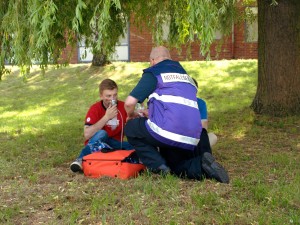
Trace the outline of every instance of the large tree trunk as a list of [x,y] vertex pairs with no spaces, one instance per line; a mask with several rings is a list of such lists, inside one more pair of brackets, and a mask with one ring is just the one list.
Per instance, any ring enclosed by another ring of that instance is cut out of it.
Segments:
[[109,59],[108,61],[107,55],[106,55],[101,52],[94,52],[92,62],[92,66],[103,66],[111,63],[110,62]]
[[278,5],[274,6],[271,5],[271,0],[257,0],[258,4],[258,85],[256,95],[251,106],[256,113],[278,116],[293,115],[300,114],[300,0],[277,0]]

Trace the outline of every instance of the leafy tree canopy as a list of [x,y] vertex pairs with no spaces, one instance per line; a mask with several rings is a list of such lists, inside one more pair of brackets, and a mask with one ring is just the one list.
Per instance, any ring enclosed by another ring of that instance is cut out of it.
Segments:
[[238,13],[237,8],[239,4],[247,4],[253,0],[168,0],[163,1],[159,0],[142,1],[138,0],[63,0],[0,0],[0,42],[1,46],[0,65],[0,80],[3,73],[8,72],[5,68],[5,62],[20,66],[23,72],[27,71],[34,62],[38,62],[43,69],[50,63],[55,64],[65,63],[60,59],[63,49],[68,45],[75,46],[79,40],[85,41],[87,45],[92,47],[93,53],[100,52],[107,55],[112,54],[120,36],[124,35],[129,20],[140,28],[151,30],[154,43],[159,44],[163,42],[163,25],[169,25],[169,31],[168,44],[179,47],[183,44],[189,44],[195,41],[201,41],[200,51],[202,55],[209,55],[209,48],[214,40],[214,32],[219,29],[225,35],[230,33],[233,22],[244,17]]

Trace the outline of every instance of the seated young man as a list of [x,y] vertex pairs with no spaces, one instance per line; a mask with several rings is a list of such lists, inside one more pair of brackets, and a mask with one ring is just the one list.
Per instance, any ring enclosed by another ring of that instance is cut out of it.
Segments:
[[87,155],[105,148],[114,149],[124,149],[129,150],[134,148],[128,143],[123,141],[124,133],[123,131],[126,121],[127,114],[124,108],[124,102],[116,99],[118,99],[118,86],[113,80],[109,79],[105,79],[99,84],[99,88],[100,100],[92,105],[89,109],[86,115],[84,128],[85,146],[76,160],[70,165],[70,169],[74,172],[78,172],[82,171],[82,161],[83,157]]

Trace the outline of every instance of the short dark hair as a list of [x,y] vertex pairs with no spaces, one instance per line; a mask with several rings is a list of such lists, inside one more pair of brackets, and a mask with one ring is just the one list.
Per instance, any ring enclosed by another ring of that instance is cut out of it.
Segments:
[[116,88],[118,89],[118,87],[115,81],[114,81],[110,79],[104,79],[99,85],[99,91],[101,95],[103,91],[106,90],[112,90]]

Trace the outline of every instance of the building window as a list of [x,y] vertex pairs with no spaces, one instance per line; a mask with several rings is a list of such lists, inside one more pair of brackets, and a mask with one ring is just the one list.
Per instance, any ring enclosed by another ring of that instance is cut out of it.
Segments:
[[163,35],[162,38],[163,41],[167,41],[168,39],[168,38],[170,31],[170,23],[169,21],[162,24]]
[[250,15],[248,20],[246,20],[245,25],[245,41],[248,42],[257,42],[258,40],[258,26],[257,15],[258,11],[257,7],[247,7],[246,9],[246,13],[250,13],[248,14]]
[[215,30],[214,34],[215,32],[215,39],[217,40],[221,40],[223,36],[222,32],[219,30]]
[[91,62],[93,58],[93,55],[91,49],[92,51],[92,48],[85,46],[85,40],[81,40],[78,44],[78,61],[81,62]]
[[[168,36],[170,32],[170,23],[169,21],[162,24],[163,35],[162,38],[163,41],[167,41],[168,40]],[[221,31],[220,30],[216,30],[214,31],[215,39],[215,40],[219,40],[222,39],[223,35]],[[197,38],[197,35],[193,36],[196,38]]]
[[[118,42],[115,48],[115,52],[112,55],[110,59],[110,60],[115,61],[129,61],[129,33],[128,35],[129,29],[127,29],[127,32],[126,32],[124,37],[120,37]],[[78,58],[79,62],[91,62],[93,58],[92,49],[91,47],[85,46],[85,41],[83,40],[78,43]]]
[[119,44],[118,42],[115,48],[115,51],[111,58],[111,60],[116,61],[129,61],[129,27],[128,25],[124,37],[120,37],[119,40]]

